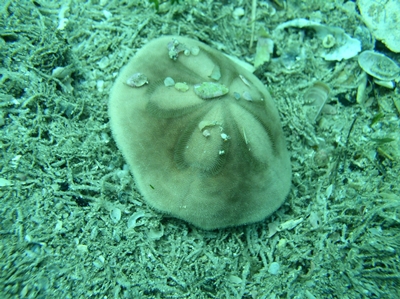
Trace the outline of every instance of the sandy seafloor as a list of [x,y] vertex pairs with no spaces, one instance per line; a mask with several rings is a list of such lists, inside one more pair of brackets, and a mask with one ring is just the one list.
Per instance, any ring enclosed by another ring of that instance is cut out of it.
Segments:
[[[339,26],[352,36],[358,31],[364,50],[375,49],[398,62],[400,57],[369,37],[353,2],[288,0],[284,9],[273,7],[269,1],[258,1],[255,28],[255,41],[263,28],[275,43],[273,59],[255,73],[267,85],[279,110],[292,159],[293,183],[287,201],[277,212],[261,223],[214,231],[203,231],[183,221],[164,216],[149,207],[135,188],[135,182],[112,138],[107,113],[109,91],[118,72],[143,44],[161,35],[174,34],[197,39],[251,64],[254,60],[256,42],[249,50],[251,35],[251,1],[184,1],[161,4],[158,12],[146,1],[4,1],[0,5],[0,128],[0,236],[0,298],[341,298],[400,298],[400,170],[400,129],[399,112],[394,105],[400,91],[376,85],[368,78],[363,98],[357,102],[361,71],[356,58],[327,62],[319,55],[322,46],[312,30],[292,28],[275,37],[273,31],[277,25],[295,18],[308,18],[332,26]],[[302,97],[314,81],[322,81],[331,88],[327,104],[315,122],[310,115],[312,106]],[[244,15],[233,16],[234,8],[244,8]],[[295,224],[279,231],[274,229],[283,223]],[[272,268],[279,265],[277,273]]]

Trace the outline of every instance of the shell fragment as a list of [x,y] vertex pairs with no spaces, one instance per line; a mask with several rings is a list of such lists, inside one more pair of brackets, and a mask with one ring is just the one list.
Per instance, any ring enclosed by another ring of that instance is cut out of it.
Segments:
[[220,67],[217,65],[215,65],[210,76],[209,77],[214,80],[217,81],[221,78],[221,74]]
[[194,85],[194,91],[196,95],[203,99],[210,99],[222,96],[228,93],[229,91],[228,87],[225,86],[225,85],[213,82],[202,82],[204,83]]
[[143,74],[139,72],[137,73],[135,73],[127,79],[126,84],[131,87],[140,87],[144,85],[149,83],[147,77]]

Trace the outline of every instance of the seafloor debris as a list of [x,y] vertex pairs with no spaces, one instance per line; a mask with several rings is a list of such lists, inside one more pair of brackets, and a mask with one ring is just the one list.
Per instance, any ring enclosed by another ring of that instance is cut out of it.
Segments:
[[296,19],[280,24],[275,30],[275,32],[282,30],[289,27],[307,28],[315,30],[317,36],[321,41],[320,55],[326,60],[331,61],[339,61],[343,59],[348,59],[353,57],[357,55],[361,50],[361,42],[358,40],[349,36],[342,28],[321,24],[317,22],[305,19]]

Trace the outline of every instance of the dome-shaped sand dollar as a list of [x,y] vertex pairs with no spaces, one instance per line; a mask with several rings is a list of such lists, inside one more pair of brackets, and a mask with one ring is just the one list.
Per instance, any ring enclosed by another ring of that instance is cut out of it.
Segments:
[[[130,166],[138,187],[147,202],[155,208],[205,229],[214,229],[250,223],[262,220],[279,208],[285,200],[291,186],[291,166],[277,110],[269,94],[263,85],[255,76],[233,62],[223,54],[200,42],[186,38],[169,36],[154,40],[144,46],[122,70],[112,88],[109,106],[110,123],[116,142]],[[216,82],[210,76],[217,65],[222,76],[216,81],[224,91],[218,96],[204,99],[195,93],[194,87],[205,82]],[[134,73],[144,74],[150,82],[136,89],[123,83]],[[185,82],[189,87],[188,91],[182,92],[164,84],[165,77],[170,77],[176,82]],[[233,96],[249,92],[251,101]],[[201,49],[197,55],[190,54],[193,48]]]

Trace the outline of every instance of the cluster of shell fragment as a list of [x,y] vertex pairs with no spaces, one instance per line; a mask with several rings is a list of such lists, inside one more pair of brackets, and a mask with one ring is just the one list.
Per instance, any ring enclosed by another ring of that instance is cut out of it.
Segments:
[[177,60],[180,54],[182,53],[187,56],[191,55],[195,56],[199,54],[200,50],[198,46],[195,46],[190,48],[188,47],[184,44],[180,42],[176,39],[172,39],[168,44],[167,46],[168,50],[168,54],[171,60]]

